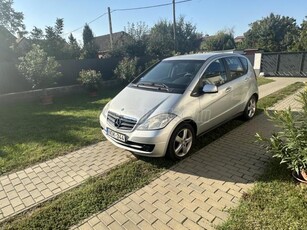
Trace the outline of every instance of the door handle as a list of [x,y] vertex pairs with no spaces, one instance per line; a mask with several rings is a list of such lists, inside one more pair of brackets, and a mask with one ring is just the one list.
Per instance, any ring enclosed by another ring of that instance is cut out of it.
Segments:
[[226,93],[228,93],[233,89],[231,87],[227,87],[225,90]]
[[250,80],[249,79],[249,77],[247,77],[243,80],[246,81]]

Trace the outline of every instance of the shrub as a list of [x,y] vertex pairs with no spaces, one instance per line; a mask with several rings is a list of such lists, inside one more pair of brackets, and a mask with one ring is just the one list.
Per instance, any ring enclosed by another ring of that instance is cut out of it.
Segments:
[[37,45],[34,44],[29,52],[23,57],[19,58],[21,62],[17,67],[21,74],[32,84],[32,88],[44,88],[49,87],[56,84],[56,79],[63,74],[57,70],[61,65],[56,61],[54,57],[48,57],[46,52]]
[[90,91],[94,91],[98,89],[100,84],[100,80],[102,76],[102,75],[99,71],[97,72],[94,70],[81,70],[79,74],[79,76],[78,80],[81,84],[83,86]]
[[298,101],[302,104],[302,108],[303,110],[297,113],[293,113],[290,108],[286,110],[282,111],[276,111],[271,114],[266,112],[270,119],[274,122],[276,127],[278,127],[280,131],[276,132],[269,138],[264,138],[257,134],[257,138],[261,141],[265,142],[266,149],[276,158],[280,158],[280,163],[285,163],[290,170],[295,171],[299,175],[301,171],[307,171],[307,89],[305,89],[304,92],[300,93]]
[[145,64],[144,68],[145,70],[150,67],[157,63],[158,61],[159,63],[159,59],[154,58],[154,59],[151,60],[146,63]]
[[138,62],[137,58],[130,59],[125,57],[118,65],[114,71],[115,76],[122,80],[126,82],[131,82],[139,73],[140,72],[138,68],[137,67],[137,62]]

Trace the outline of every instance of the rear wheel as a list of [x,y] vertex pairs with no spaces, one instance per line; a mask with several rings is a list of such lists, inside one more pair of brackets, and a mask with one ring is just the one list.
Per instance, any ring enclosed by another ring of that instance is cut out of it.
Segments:
[[249,100],[247,104],[243,113],[243,117],[245,120],[249,120],[253,118],[254,117],[256,112],[257,104],[256,96],[253,95]]
[[182,123],[175,129],[170,139],[168,146],[168,155],[171,159],[175,160],[179,160],[185,158],[191,152],[192,146],[194,143],[195,137],[195,133],[193,128],[190,124],[186,123]]

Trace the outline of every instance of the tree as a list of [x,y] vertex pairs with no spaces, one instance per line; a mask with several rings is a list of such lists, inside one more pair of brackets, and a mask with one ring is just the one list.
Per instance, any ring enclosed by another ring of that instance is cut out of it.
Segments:
[[291,50],[294,44],[297,39],[299,31],[295,19],[289,17],[277,15],[272,13],[267,17],[266,17],[261,20],[256,21],[250,24],[250,29],[244,34],[247,46],[250,48],[258,48],[263,49],[266,51],[270,51],[274,52]]
[[52,56],[56,58],[57,59],[64,59],[71,58],[68,45],[65,40],[62,36],[63,35],[64,23],[64,19],[62,18],[57,18],[54,26],[46,26],[45,30],[39,29],[41,28],[34,27],[30,33],[30,39],[32,44],[36,44],[40,46],[46,53],[47,51],[48,56]]
[[180,16],[176,23],[176,38],[177,42],[176,47],[177,47],[177,51],[183,54],[186,53],[193,52],[199,50],[202,36],[202,34],[197,32],[196,30],[196,26],[194,25],[190,22],[185,21],[184,17]]
[[81,50],[79,45],[77,41],[71,33],[70,36],[68,38],[68,51],[70,58],[74,59],[78,59],[80,56],[80,50]]
[[161,57],[167,56],[171,56],[171,55],[174,50],[174,46],[172,30],[172,25],[169,21],[165,20],[160,20],[159,22],[154,25],[151,29],[149,39],[147,50],[148,53],[155,56],[163,56]]
[[148,34],[149,30],[147,25],[143,22],[142,22],[135,23],[128,23],[127,27],[125,27],[125,31],[127,34],[120,42],[119,40],[118,44],[114,44],[114,47],[112,51],[112,54],[116,56],[122,56],[133,57],[138,56],[138,57],[147,55],[146,54],[146,48],[148,40]]
[[14,0],[0,0],[0,25],[3,26],[11,32],[14,32],[21,31],[25,30],[25,26],[23,23],[23,21],[24,17],[22,12],[16,12],[13,8],[12,6],[14,2],[12,1]]
[[307,16],[306,16],[301,25],[299,29],[299,37],[297,39],[293,48],[294,51],[307,51]]
[[62,76],[61,72],[57,71],[60,66],[58,62],[56,61],[54,57],[49,57],[46,52],[37,45],[33,44],[31,49],[25,56],[20,58],[20,63],[17,67],[23,76],[31,83],[33,88],[44,88],[52,86],[55,82],[58,77]]
[[97,48],[94,42],[94,36],[92,31],[88,24],[85,24],[83,31],[83,47],[81,55],[81,58],[96,58],[97,56]]
[[207,36],[201,44],[201,50],[206,51],[210,51],[227,50],[236,48],[236,47],[232,30],[223,30],[225,31],[220,31],[215,34],[216,35],[211,36]]
[[88,24],[85,24],[83,31],[83,44],[86,45],[92,42],[94,37],[92,30],[89,26]]
[[21,12],[16,12],[13,8],[13,1],[11,0],[0,0],[0,60],[11,61],[15,59],[16,59],[16,55],[13,50],[12,48],[14,47],[15,40],[11,33],[19,32],[23,32],[25,30],[25,26],[23,23],[23,13]]
[[48,54],[48,56],[53,56],[57,59],[63,59],[67,58],[67,53],[65,53],[66,43],[65,39],[63,38],[62,37],[64,25],[64,21],[63,18],[57,18],[54,26],[47,26],[45,29],[45,39],[43,48]]
[[[148,53],[152,55],[159,56],[169,56],[174,54],[173,23],[166,20],[161,20],[152,27],[149,38],[148,45]],[[191,23],[184,20],[184,17],[180,17],[177,21],[176,26],[176,38],[177,42],[176,46],[177,48],[177,52],[182,53],[188,53],[192,51],[195,51],[199,49],[201,34],[196,32],[196,26]]]
[[44,36],[43,30],[34,26],[34,27],[30,33],[30,39],[34,40],[35,41],[42,40]]

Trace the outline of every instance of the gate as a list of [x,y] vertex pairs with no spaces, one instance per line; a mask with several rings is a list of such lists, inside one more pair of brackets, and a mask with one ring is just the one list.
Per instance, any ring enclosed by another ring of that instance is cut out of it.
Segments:
[[307,75],[307,52],[291,52],[287,53],[264,53],[262,54],[261,65],[261,72],[264,72],[265,77],[266,76],[276,76],[299,77],[306,77]]

